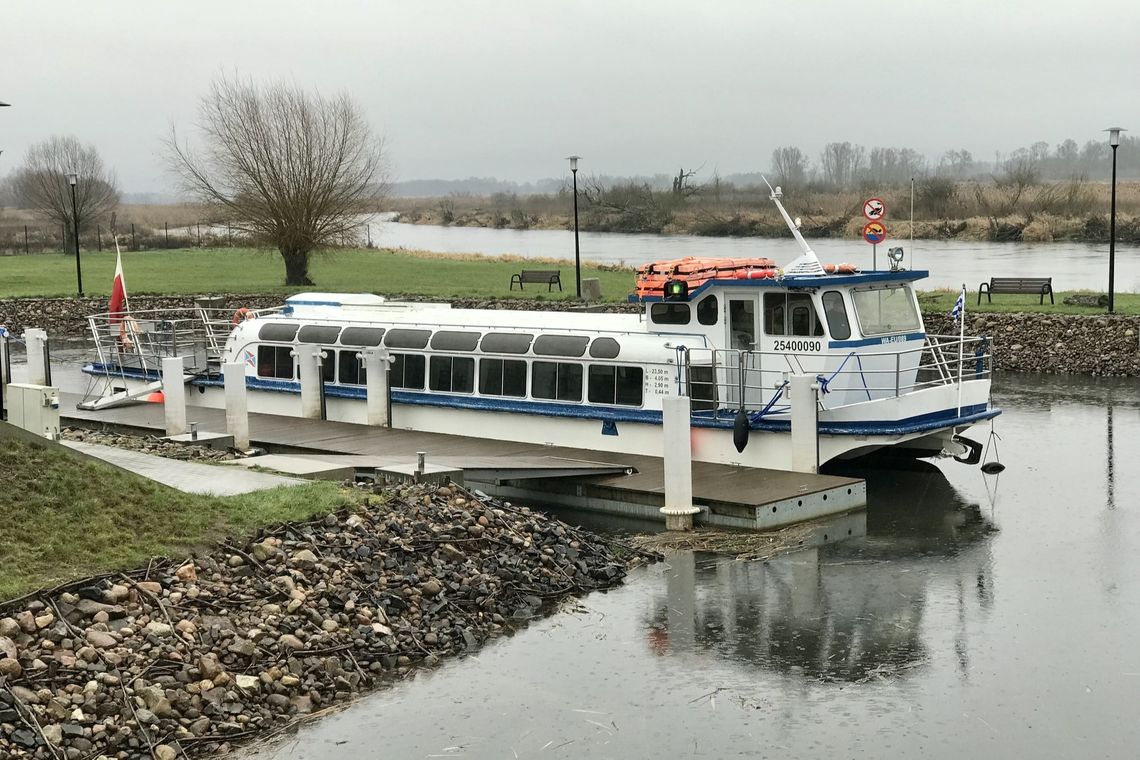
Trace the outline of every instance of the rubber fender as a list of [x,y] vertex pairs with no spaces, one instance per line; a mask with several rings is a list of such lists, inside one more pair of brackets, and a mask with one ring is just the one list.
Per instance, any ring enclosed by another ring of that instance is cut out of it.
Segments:
[[963,457],[958,456],[954,457],[956,461],[969,465],[975,465],[979,463],[981,459],[983,448],[981,444],[971,439],[958,435],[954,435],[953,440],[969,448],[969,453]]
[[992,461],[981,465],[980,470],[986,474],[996,474],[1004,471],[1005,465],[997,461]]
[[747,446],[750,432],[750,423],[749,416],[745,410],[741,408],[738,412],[734,420],[733,433],[733,441],[738,453],[742,453]]

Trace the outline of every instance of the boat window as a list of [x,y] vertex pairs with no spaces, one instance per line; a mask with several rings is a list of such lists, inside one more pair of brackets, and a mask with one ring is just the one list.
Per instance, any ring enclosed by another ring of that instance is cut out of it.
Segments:
[[697,319],[700,324],[705,325],[713,325],[717,324],[719,317],[719,304],[716,295],[709,295],[700,301],[697,306]]
[[366,369],[362,360],[357,356],[358,352],[354,350],[342,350],[338,352],[338,379],[341,384],[356,385],[366,385]]
[[526,393],[526,381],[527,373],[526,362],[522,360],[509,360],[490,358],[482,358],[479,362],[479,393],[485,395],[525,397]]
[[822,336],[824,331],[809,293],[765,293],[764,298],[764,326],[766,335]]
[[259,330],[258,336],[261,341],[284,342],[292,342],[296,336],[298,328],[297,324],[268,322],[262,325]]
[[642,394],[643,372],[641,367],[598,365],[589,366],[588,382],[588,399],[592,403],[638,406],[642,405]]
[[538,355],[555,356],[580,357],[584,355],[589,338],[585,336],[541,335],[534,341],[533,352]]
[[294,362],[291,348],[286,346],[275,346],[263,345],[258,347],[258,376],[263,377],[294,380]]
[[391,368],[389,374],[389,383],[391,388],[423,389],[425,374],[425,356],[416,354],[393,354]]
[[326,348],[322,350],[321,362],[322,376],[322,381],[326,383],[334,382],[335,378],[335,360],[336,362],[335,352],[331,349]]
[[615,339],[607,337],[595,338],[590,346],[589,351],[590,356],[594,358],[605,359],[612,359],[618,357],[620,350],[620,346]]
[[336,343],[341,329],[339,326],[321,325],[305,325],[300,328],[297,337],[298,341],[302,343],[325,344],[331,344]]
[[345,327],[340,336],[340,341],[342,345],[367,347],[370,346],[379,346],[385,332],[385,328],[359,327]]
[[675,325],[688,325],[691,318],[689,303],[663,302],[652,304],[650,310],[651,321],[656,324]]
[[472,393],[474,384],[474,359],[467,357],[432,356],[430,360],[429,388],[434,391],[465,393]]
[[914,303],[914,299],[909,286],[902,284],[867,290],[852,291],[852,298],[860,328],[864,336],[871,336],[912,331],[921,329],[921,320]]
[[755,303],[753,299],[729,299],[729,315],[731,348],[739,350],[751,350],[755,348],[756,340],[755,311]]
[[582,401],[582,388],[583,374],[581,365],[573,363],[535,361],[532,365],[531,384],[531,396],[536,398],[578,402]]
[[522,333],[487,333],[482,339],[480,347],[484,353],[504,353],[523,354],[527,352],[533,339],[533,335]]
[[456,331],[438,331],[432,336],[431,343],[432,349],[444,351],[474,351],[479,343],[480,333]]
[[385,346],[396,348],[403,348],[422,349],[426,347],[431,334],[431,330],[421,329],[391,329],[386,334],[384,340]]
[[837,340],[845,340],[850,338],[851,332],[849,321],[844,301],[841,293],[837,291],[827,291],[822,296],[822,302],[831,338]]

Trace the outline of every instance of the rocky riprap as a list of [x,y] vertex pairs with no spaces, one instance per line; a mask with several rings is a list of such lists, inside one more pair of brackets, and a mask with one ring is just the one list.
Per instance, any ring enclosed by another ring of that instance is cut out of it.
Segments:
[[130,435],[73,427],[66,427],[61,430],[61,438],[68,440],[108,446],[184,461],[211,462],[229,461],[245,457],[232,449],[217,449],[203,445],[166,441],[157,436],[146,436]]
[[[1105,315],[1072,315],[1037,313],[970,313],[967,305],[967,335],[983,335],[991,337],[991,349],[997,371],[1106,376],[1140,376],[1140,319],[1133,316]],[[929,334],[958,335],[958,326],[945,314],[927,314],[924,319]]]
[[618,584],[630,565],[649,555],[613,553],[610,542],[532,510],[474,497],[462,489],[421,485],[385,489],[365,497],[360,508],[306,523],[288,524],[180,563],[159,560],[133,573],[109,575],[38,593],[0,606],[0,758],[175,758],[227,751],[234,743],[262,737],[382,683],[471,650],[545,612],[564,597]]

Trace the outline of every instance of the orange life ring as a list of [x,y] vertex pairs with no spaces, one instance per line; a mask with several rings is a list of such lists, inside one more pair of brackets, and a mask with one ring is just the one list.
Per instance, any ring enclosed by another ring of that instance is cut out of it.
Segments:
[[257,317],[256,312],[247,307],[240,307],[235,312],[232,319],[232,325],[236,326],[247,320],[254,319]]
[[758,269],[740,270],[735,273],[735,279],[776,279],[780,271],[773,268],[764,268]]
[[847,263],[842,263],[840,264],[828,264],[824,265],[825,271],[829,274],[856,274],[860,271],[855,265]]

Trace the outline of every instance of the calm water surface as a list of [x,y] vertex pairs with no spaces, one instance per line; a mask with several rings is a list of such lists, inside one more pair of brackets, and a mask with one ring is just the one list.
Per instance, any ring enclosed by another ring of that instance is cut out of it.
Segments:
[[1140,474],[1131,463],[1140,452],[1140,392],[1136,382],[1002,376],[995,397],[1007,411],[997,422],[1004,473],[995,477],[953,462],[907,469],[861,468],[871,487],[866,536],[759,564],[689,553],[632,573],[624,587],[581,599],[581,604],[467,657],[368,698],[246,758],[527,758],[920,757],[1135,758],[1140,744]]
[[[887,268],[886,248],[899,244],[907,250],[906,268],[929,269],[932,275],[922,285],[927,288],[959,288],[964,283],[976,292],[978,284],[992,276],[1052,276],[1056,290],[1107,289],[1108,246],[1071,243],[1018,244],[965,241],[916,241],[913,246],[903,238],[878,247],[878,267]],[[387,222],[372,225],[373,240],[380,246],[437,251],[574,259],[573,232],[558,230],[520,230],[404,224]],[[605,233],[582,233],[580,241],[582,260],[633,265],[655,260],[693,256],[734,257],[769,256],[783,265],[799,254],[793,239],[731,238]],[[859,241],[824,239],[810,242],[824,262],[849,262],[868,269],[872,264],[872,247]],[[1121,291],[1140,292],[1140,247],[1117,245],[1116,288]]]

